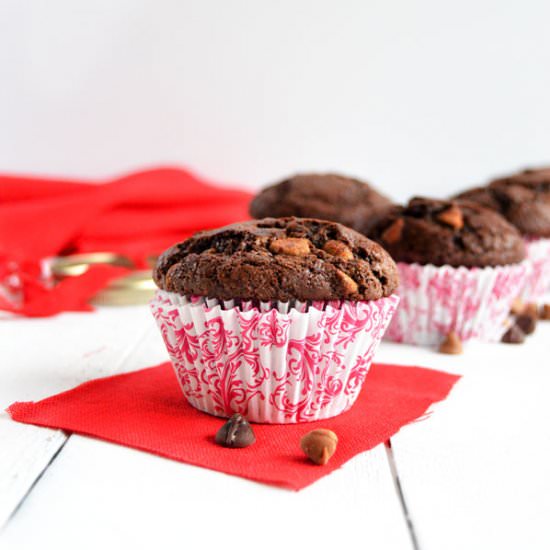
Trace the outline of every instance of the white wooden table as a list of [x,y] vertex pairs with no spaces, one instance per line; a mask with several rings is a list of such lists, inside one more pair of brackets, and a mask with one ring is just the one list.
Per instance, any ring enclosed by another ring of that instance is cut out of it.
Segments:
[[[462,356],[443,356],[428,350],[383,343],[376,360],[434,367],[464,375],[447,400],[434,406],[430,418],[405,427],[391,440],[391,450],[382,445],[349,461],[344,467],[298,493],[270,487],[89,438],[12,422],[4,412],[0,417],[0,544],[2,550],[58,548],[185,548],[334,548],[451,550],[494,549],[550,549],[550,323],[540,323],[537,332],[523,347],[470,343]],[[2,410],[14,401],[41,399],[90,379],[149,366],[166,359],[166,353],[146,306],[123,308],[104,308],[92,314],[64,314],[52,319],[0,319],[0,406]]]

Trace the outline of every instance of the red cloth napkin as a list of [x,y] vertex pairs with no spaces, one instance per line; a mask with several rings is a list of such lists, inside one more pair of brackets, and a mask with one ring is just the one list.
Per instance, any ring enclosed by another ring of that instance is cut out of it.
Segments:
[[[169,363],[125,374],[94,380],[36,403],[28,402],[15,403],[7,410],[15,421],[90,435],[180,461],[266,483],[297,490],[305,487],[341,466],[355,455],[386,441],[402,427],[423,415],[432,404],[445,398],[459,377],[431,369],[378,364],[372,366],[358,400],[351,410],[333,419],[296,425],[253,425],[257,440],[255,444],[245,449],[228,449],[215,445],[213,437],[225,420],[196,411],[185,401]],[[322,467],[310,463],[300,451],[299,441],[304,434],[318,427],[332,429],[339,437],[338,449],[328,464]]]
[[122,267],[98,264],[92,266],[82,275],[78,277],[68,277],[55,286],[48,287],[35,280],[28,280],[26,286],[26,300],[20,305],[14,304],[0,295],[0,309],[31,317],[41,317],[54,315],[62,311],[91,311],[95,309],[86,301],[113,280],[127,274],[129,270]]
[[[41,279],[40,259],[66,253],[113,252],[129,256],[138,267],[146,267],[149,256],[158,254],[170,246],[197,231],[247,219],[251,194],[243,191],[217,187],[200,179],[185,170],[165,168],[135,173],[100,185],[89,183],[6,176],[0,176],[0,286],[22,297],[22,305],[8,298],[9,292],[0,293],[0,308],[24,315],[52,315],[58,312],[75,309],[74,303],[82,304],[109,281],[109,277],[92,274],[75,278],[65,299],[44,298],[47,293],[56,292],[51,285]],[[103,277],[103,285],[89,284],[92,279],[98,284]]]

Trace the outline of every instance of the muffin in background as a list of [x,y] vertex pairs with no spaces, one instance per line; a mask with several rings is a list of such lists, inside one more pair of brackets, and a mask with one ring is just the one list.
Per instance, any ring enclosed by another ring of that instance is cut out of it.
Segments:
[[521,297],[528,301],[540,299],[546,292],[550,292],[550,167],[538,169],[528,169],[513,175],[497,179],[483,187],[476,187],[460,193],[457,198],[473,201],[499,213],[518,229],[526,241],[527,256],[532,269]]
[[200,233],[166,251],[159,259],[154,272],[154,279],[159,288],[151,305],[184,395],[194,407],[214,415],[229,416],[238,412],[252,422],[291,423],[317,420],[337,415],[351,407],[358,395],[378,345],[397,306],[398,298],[393,293],[399,282],[396,265],[385,250],[359,233],[334,222],[294,218],[267,218],[232,225]]
[[371,231],[370,237],[381,243],[397,263],[400,277],[400,305],[386,334],[391,340],[422,345],[437,345],[452,331],[463,341],[473,338],[498,341],[508,328],[507,318],[510,306],[525,282],[527,274],[524,243],[519,232],[500,215],[477,204],[465,201],[449,201],[424,198],[412,198],[406,206],[396,206],[389,210]]
[[265,188],[250,203],[250,215],[255,218],[295,216],[335,221],[352,228],[365,235],[378,217],[381,211],[392,204],[391,200],[366,183],[360,180],[336,174],[299,174]]

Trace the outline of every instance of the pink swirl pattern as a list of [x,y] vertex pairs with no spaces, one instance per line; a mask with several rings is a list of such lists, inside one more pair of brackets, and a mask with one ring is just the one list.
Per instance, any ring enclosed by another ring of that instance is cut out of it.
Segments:
[[292,308],[264,304],[259,309],[247,303],[239,307],[194,297],[188,298],[159,290],[150,304],[184,395],[194,407],[217,416],[229,416],[237,411],[253,422],[272,423],[291,423],[312,421],[332,417],[345,411],[355,402],[369,369],[378,345],[400,300],[394,296],[371,302],[330,302]]
[[526,239],[527,258],[530,265],[530,272],[522,296],[525,301],[537,301],[544,298],[545,294],[550,292],[550,239],[546,238],[532,239]]
[[527,262],[515,265],[490,268],[469,268],[398,263],[400,282],[398,293],[401,299],[398,309],[386,333],[386,338],[398,342],[420,345],[436,345],[451,331],[455,331],[461,340],[478,339],[493,341],[499,340],[508,327],[508,315],[512,301],[518,296],[525,284],[529,271]]

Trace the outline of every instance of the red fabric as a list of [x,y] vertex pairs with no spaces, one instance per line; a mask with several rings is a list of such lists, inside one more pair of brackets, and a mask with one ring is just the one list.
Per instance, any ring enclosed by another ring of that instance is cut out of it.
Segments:
[[[336,418],[317,422],[293,425],[253,425],[257,440],[254,445],[245,449],[227,449],[216,445],[212,438],[224,421],[193,409],[185,400],[169,363],[130,373],[95,380],[36,403],[29,402],[15,403],[8,410],[13,420],[90,435],[173,459],[266,483],[299,490],[338,468],[355,455],[386,441],[405,425],[423,415],[432,404],[445,398],[459,377],[438,371],[423,368],[376,364],[371,368],[359,398],[351,410]],[[299,443],[301,436],[313,429],[321,427],[331,429],[339,436],[338,450],[325,467],[313,465],[301,453]]]
[[26,300],[20,305],[16,305],[0,295],[0,309],[29,317],[39,317],[50,316],[65,311],[90,311],[94,309],[87,301],[111,281],[128,273],[128,269],[120,267],[107,265],[93,265],[82,275],[78,277],[68,277],[55,286],[50,288],[31,280],[26,286]]
[[[183,170],[164,168],[135,173],[101,185],[79,182],[0,176],[0,285],[8,286],[8,276],[15,274],[20,279],[23,307],[18,308],[6,298],[0,299],[0,308],[25,315],[51,315],[68,309],[51,307],[53,298],[36,300],[32,290],[41,285],[41,294],[55,292],[37,276],[40,259],[65,253],[96,252],[114,252],[129,256],[140,267],[145,267],[147,259],[197,231],[247,219],[250,194],[243,191],[216,187]],[[71,303],[84,303],[89,297],[89,277],[77,277],[69,286],[72,293]]]

